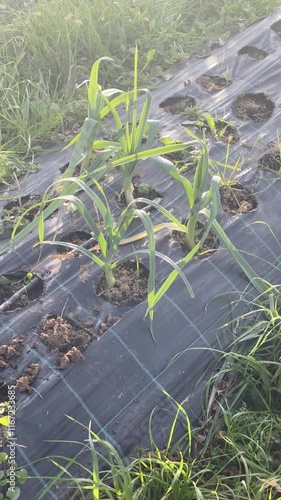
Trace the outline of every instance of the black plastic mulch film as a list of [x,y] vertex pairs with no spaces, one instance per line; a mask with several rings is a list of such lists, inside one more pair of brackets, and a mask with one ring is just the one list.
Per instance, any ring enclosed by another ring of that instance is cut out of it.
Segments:
[[[220,328],[242,310],[238,308],[233,314],[231,304],[249,284],[236,262],[221,246],[218,251],[208,258],[195,260],[184,269],[194,291],[196,299],[191,299],[179,277],[157,307],[154,322],[155,345],[150,335],[147,322],[143,320],[146,309],[146,301],[133,307],[115,306],[105,302],[95,294],[95,287],[101,270],[84,256],[70,260],[50,259],[43,262],[37,271],[43,281],[44,289],[41,298],[22,308],[0,314],[1,344],[9,344],[11,339],[23,336],[25,346],[15,368],[2,369],[1,379],[10,383],[18,379],[31,364],[40,364],[40,372],[31,385],[34,389],[30,394],[18,392],[16,430],[18,444],[17,463],[26,465],[32,476],[51,475],[55,469],[46,461],[31,464],[37,459],[52,454],[74,456],[79,450],[79,446],[47,441],[62,440],[83,441],[87,436],[87,432],[64,415],[69,415],[86,426],[91,419],[93,430],[110,441],[127,456],[137,445],[148,446],[148,422],[152,409],[158,405],[153,421],[154,438],[160,447],[165,444],[167,433],[175,408],[163,390],[182,403],[193,422],[200,416],[201,393],[208,374],[196,385],[215,357],[210,348],[219,349],[227,347],[233,338],[229,328]],[[265,224],[254,224],[257,220],[266,222],[280,240],[280,180],[276,173],[258,166],[258,160],[269,148],[268,143],[278,143],[277,133],[280,123],[281,39],[272,26],[280,17],[280,8],[275,14],[239,34],[206,59],[193,59],[180,67],[171,81],[163,83],[155,92],[151,117],[161,120],[161,136],[189,139],[180,125],[187,117],[167,112],[159,106],[163,100],[174,95],[193,97],[200,108],[234,123],[238,130],[239,140],[230,146],[229,163],[233,165],[238,157],[247,159],[237,180],[254,194],[258,203],[257,211],[236,216],[220,212],[219,220],[231,240],[245,255],[258,275],[274,283],[280,282],[279,266],[281,257],[280,248]],[[98,324],[105,321],[110,313],[121,318],[97,340],[93,340],[83,351],[85,359],[69,365],[65,370],[57,370],[58,357],[50,353],[38,336],[38,329],[43,317],[50,314],[63,315],[81,324],[87,323],[97,330]],[[163,196],[163,204],[179,218],[187,217],[183,194],[180,187],[165,176],[160,169],[145,161],[139,167],[140,181],[152,184]],[[60,175],[60,170],[69,160],[71,151],[65,150],[40,157],[40,170],[21,183],[22,194],[42,194],[47,186]],[[232,106],[237,97],[247,93],[264,93],[272,102],[271,117],[262,121],[242,120],[233,115]],[[1,274],[19,270],[23,265],[31,269],[38,263],[39,249],[31,249],[37,235],[35,230],[26,240],[1,256]],[[82,229],[81,219],[74,213],[60,218],[56,215],[46,222],[46,239],[51,239],[57,229],[59,234]],[[183,256],[181,248],[167,231],[157,234],[157,248],[177,261]],[[116,172],[103,183],[114,214],[119,215],[120,209],[115,197],[121,186],[120,175]],[[213,92],[206,91],[197,82],[198,76],[207,75],[227,76],[228,88]],[[227,144],[207,137],[211,159],[224,163]],[[23,498],[31,498],[49,481],[38,479],[22,489]],[[169,272],[167,264],[159,261],[157,267],[157,278],[159,283]],[[54,247],[44,246],[41,261],[55,252]],[[255,58],[249,53],[249,46],[260,49]],[[121,247],[120,256],[130,252],[132,247]],[[134,244],[136,249],[147,244],[143,240]],[[47,498],[57,498],[59,492],[53,491]],[[153,212],[153,219],[156,223],[160,217]]]

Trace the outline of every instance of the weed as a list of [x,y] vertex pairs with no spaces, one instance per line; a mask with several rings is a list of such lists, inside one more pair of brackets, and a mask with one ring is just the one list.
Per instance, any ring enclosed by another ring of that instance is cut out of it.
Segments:
[[39,213],[41,198],[39,195],[23,196],[19,195],[19,197],[13,200],[8,202],[4,207],[0,216],[0,234],[11,233],[15,227],[22,229],[28,225]]
[[[228,122],[222,119],[213,118],[210,113],[205,113],[207,114],[201,115],[200,120],[195,123],[196,127],[197,127],[201,130],[205,129],[209,133],[210,133],[215,140],[223,140],[229,144],[235,143],[238,139],[238,135],[236,130],[232,122]],[[182,125],[188,125],[190,122],[183,122]]]
[[24,161],[20,159],[15,155],[11,152],[5,151],[0,151],[0,188],[2,184],[3,185],[7,186],[15,180],[16,178],[36,172],[38,169],[38,165],[32,161]]
[[[15,459],[10,456],[4,451],[0,451],[0,464],[1,468],[0,473],[0,498],[4,500],[17,500],[20,496],[21,493],[20,486],[26,483],[28,476],[26,469],[22,468],[18,468]],[[9,443],[14,445],[14,441],[10,441],[9,425],[12,418],[8,408],[8,402],[2,402],[0,405],[0,450],[5,450]]]

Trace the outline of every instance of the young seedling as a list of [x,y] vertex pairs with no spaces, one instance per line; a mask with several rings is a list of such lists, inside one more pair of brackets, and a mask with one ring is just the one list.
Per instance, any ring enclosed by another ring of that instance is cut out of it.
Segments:
[[186,108],[186,109],[182,114],[186,116],[186,118],[192,122],[195,122],[204,118],[204,112],[207,111],[196,106],[194,106],[192,107]]
[[[225,159],[223,162],[213,161],[210,159],[209,164],[210,162],[210,172],[221,177],[221,185],[224,186],[230,187],[234,184],[236,184],[235,176],[241,171],[240,164],[241,166],[241,159],[242,158],[238,157],[234,166],[229,163],[230,143],[227,144]],[[227,175],[229,171],[231,175]]]
[[[176,151],[176,152],[164,155],[164,157],[171,161],[176,167],[181,174],[191,167],[197,164],[201,154],[200,150],[196,146],[192,144],[192,145],[181,151]],[[181,144],[182,142],[181,140],[165,138],[162,138],[161,141],[164,145]]]
[[206,129],[212,136],[216,140],[223,140],[230,144],[236,142],[238,138],[236,130],[231,122],[227,122],[223,119],[214,118],[210,113],[203,113],[199,116],[199,120],[186,121],[182,122],[182,126],[188,126],[192,124],[202,130]]

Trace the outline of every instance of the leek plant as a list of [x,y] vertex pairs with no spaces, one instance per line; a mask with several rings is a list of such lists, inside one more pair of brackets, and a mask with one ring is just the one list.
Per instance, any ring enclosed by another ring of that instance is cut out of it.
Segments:
[[[114,120],[117,138],[116,141],[96,141],[91,144],[91,135],[90,131],[85,135],[87,143],[87,163],[89,160],[92,148],[104,148],[109,149],[112,153],[108,160],[106,167],[102,166],[99,168],[95,163],[89,164],[89,170],[91,174],[95,179],[103,173],[107,173],[109,169],[119,167],[123,180],[123,191],[127,205],[134,202],[134,188],[132,179],[141,160],[157,156],[184,150],[191,146],[189,143],[170,143],[167,145],[156,147],[152,147],[157,136],[160,124],[159,120],[153,120],[149,119],[149,114],[152,102],[152,95],[150,91],[146,89],[138,89],[138,51],[137,47],[135,51],[134,74],[134,87],[132,91],[124,93],[111,101],[108,98],[106,91],[102,91],[98,85],[92,70],[90,84],[93,89],[92,93],[95,95],[96,103],[95,107],[99,106],[103,106],[102,116],[110,111]],[[125,106],[125,114],[122,110],[118,112],[118,106],[123,103]],[[139,104],[140,96],[143,104]],[[74,174],[71,168],[70,174]],[[146,140],[143,141],[144,135]]]
[[[39,224],[39,241],[36,245],[43,244],[56,245],[74,249],[90,258],[92,262],[98,265],[104,271],[107,287],[114,287],[115,280],[113,271],[120,263],[132,257],[137,261],[136,270],[139,265],[137,254],[146,254],[149,258],[149,272],[147,290],[147,297],[150,314],[151,326],[153,319],[154,303],[156,295],[156,257],[162,259],[175,269],[176,275],[181,277],[191,296],[194,297],[192,289],[187,279],[179,266],[168,257],[156,250],[155,239],[155,233],[158,229],[162,229],[163,224],[153,227],[152,223],[148,214],[143,210],[137,210],[133,207],[133,203],[129,205],[123,210],[116,223],[112,214],[105,194],[100,184],[95,180],[95,185],[99,193],[99,195],[81,179],[77,178],[66,178],[57,181],[47,189],[42,199],[42,205],[52,203],[53,199],[48,199],[48,190],[52,190],[55,185],[59,183],[66,183],[71,182],[81,189],[95,206],[98,213],[99,225],[93,218],[90,212],[82,201],[76,195],[61,195],[56,198],[60,203],[71,203],[78,211],[84,219],[97,241],[97,245],[93,249],[88,249],[83,246],[67,242],[51,240],[44,240],[44,225],[43,210],[41,213]],[[120,260],[116,256],[120,245],[130,243],[145,237],[148,239],[148,248],[140,250],[135,249]],[[143,224],[145,231],[130,238],[124,240],[124,236],[131,224],[134,218],[138,218]],[[176,227],[173,222],[164,224],[171,229],[175,229]],[[145,204],[149,203],[149,200],[142,198]],[[96,250],[100,251],[98,255],[94,252]],[[101,226],[105,228],[103,232]]]
[[[164,215],[177,230],[183,233],[185,246],[187,254],[178,264],[178,268],[183,269],[198,252],[207,238],[211,230],[215,232],[219,239],[236,261],[249,280],[259,293],[266,294],[272,289],[272,285],[266,281],[258,277],[254,270],[229,239],[224,231],[216,219],[220,206],[220,201],[219,188],[221,180],[219,176],[215,175],[211,178],[210,186],[207,190],[209,179],[209,163],[208,150],[206,145],[203,140],[202,144],[202,153],[197,165],[193,183],[181,175],[176,167],[168,160],[160,157],[152,159],[155,163],[167,172],[183,189],[186,199],[186,210],[190,212],[186,225],[184,224],[162,206],[154,201],[150,201],[151,205]],[[153,317],[154,308],[157,303],[168,290],[178,275],[177,269],[174,269],[164,281],[153,298],[153,308],[148,308],[146,314],[150,313],[150,318]],[[196,226],[200,215],[205,218],[206,224],[200,238],[196,238]],[[186,130],[192,138],[199,142],[194,134],[188,130]],[[138,202],[145,203],[148,201],[139,197]],[[168,223],[163,223],[162,228],[168,227]]]
[[[92,68],[88,85],[88,116],[85,120],[81,131],[66,147],[75,146],[68,166],[62,176],[62,183],[56,183],[56,190],[61,185],[60,195],[65,196],[72,195],[77,189],[77,184],[72,182],[76,165],[81,164],[81,177],[90,186],[95,181],[99,181],[114,168],[120,167],[121,172],[124,180],[123,185],[124,192],[127,203],[134,202],[132,178],[140,161],[163,154],[171,153],[184,150],[189,147],[191,143],[171,144],[151,149],[155,137],[159,126],[159,121],[147,119],[152,99],[151,93],[144,89],[145,99],[139,120],[137,114],[138,96],[141,91],[137,89],[137,70],[138,52],[136,49],[135,61],[134,91],[124,92],[114,89],[103,90],[98,82],[99,66],[102,61],[112,61],[112,59],[104,57],[96,61]],[[98,140],[97,135],[104,119],[110,112],[113,116],[119,141]],[[32,229],[37,228],[39,217],[37,217],[24,228],[18,232],[22,218],[20,217],[14,228],[11,238],[12,243],[18,242],[28,235]],[[62,198],[56,196],[45,207],[41,206],[40,220],[45,219],[62,205]],[[116,108],[122,104],[126,105],[126,122],[124,126]],[[1,247],[0,254],[8,250],[10,243]],[[142,138],[147,131],[147,142],[142,145]],[[132,124],[130,125],[130,112],[133,108]],[[93,158],[93,150],[100,152]],[[67,178],[67,182],[63,181]]]

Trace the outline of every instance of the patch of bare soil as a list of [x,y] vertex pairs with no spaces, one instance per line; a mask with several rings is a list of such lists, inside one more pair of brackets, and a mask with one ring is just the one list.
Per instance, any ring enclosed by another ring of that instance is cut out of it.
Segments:
[[253,46],[244,46],[238,51],[238,55],[247,55],[252,58],[260,60],[266,58],[268,55],[269,54],[265,51],[261,49],[259,49]]
[[224,185],[220,187],[220,194],[221,200],[222,210],[233,215],[238,214],[242,214],[256,210],[257,206],[257,202],[253,195],[251,194],[249,190],[237,183],[229,185]]
[[68,317],[53,314],[44,317],[41,322],[38,335],[41,340],[48,348],[50,352],[58,356],[60,363],[57,369],[64,369],[68,366],[70,362],[75,362],[85,359],[80,349],[83,349],[87,347],[93,338],[97,338],[95,332],[87,327],[80,325]]
[[199,76],[196,81],[203,89],[204,90],[210,92],[214,92],[219,91],[231,85],[232,81],[223,76],[215,75],[210,75],[204,74],[200,76]]
[[43,282],[38,276],[34,275],[32,279],[30,280],[25,279],[26,273],[22,273],[8,274],[3,275],[8,278],[11,282],[10,284],[0,285],[0,306],[2,305],[20,291],[22,291],[17,298],[7,307],[6,311],[12,311],[17,309],[28,305],[34,300],[38,298],[42,295],[43,291]]
[[262,92],[258,93],[253,93],[243,94],[237,97],[232,106],[232,110],[236,117],[244,121],[249,120],[257,121],[261,121],[269,119],[272,115],[275,107],[274,103]]
[[16,385],[16,389],[22,392],[32,393],[33,389],[31,385],[37,377],[39,373],[41,368],[39,364],[32,364],[27,368],[25,369],[23,375],[17,380]]
[[22,351],[24,346],[23,341],[24,343],[24,339],[21,335],[20,337],[12,339],[10,343],[8,344],[4,344],[0,345],[0,369],[4,369],[9,367],[14,368],[18,367],[17,366],[16,359],[21,356]]
[[113,287],[108,288],[107,285],[104,274],[101,277],[97,290],[97,294],[107,301],[117,305],[125,304],[134,305],[139,303],[146,299],[147,294],[148,274],[148,270],[139,262],[139,268],[137,268],[137,263],[129,261],[119,265],[113,270],[113,274],[116,281]]
[[[199,251],[195,257],[199,258],[208,257],[214,253],[219,247],[219,242],[216,236],[211,230]],[[185,245],[184,233],[175,230],[172,234],[175,241],[177,241],[186,253],[188,252]],[[196,226],[196,230],[195,243],[198,243],[202,237],[205,229],[205,225],[199,221],[198,221]],[[182,224],[186,225],[189,219],[183,219]]]
[[271,152],[263,155],[258,161],[258,166],[272,170],[276,172],[279,172],[281,168],[281,157],[279,152]]
[[169,97],[163,101],[159,104],[159,107],[172,114],[180,114],[184,112],[188,107],[192,107],[196,105],[196,102],[194,98],[190,96],[174,96],[170,97]]

